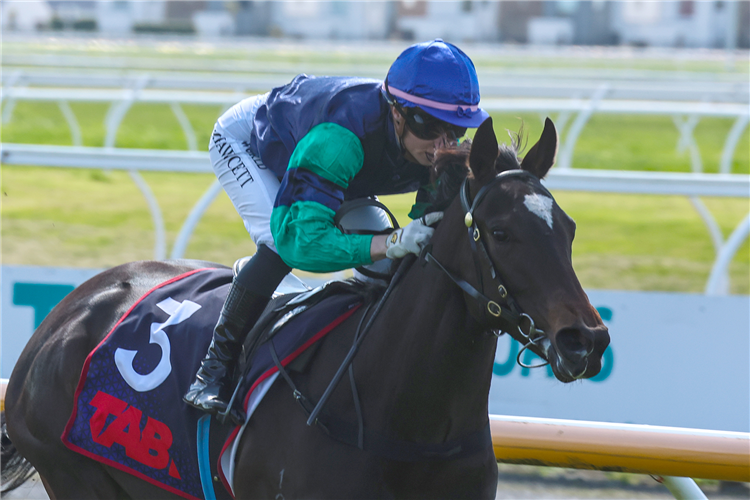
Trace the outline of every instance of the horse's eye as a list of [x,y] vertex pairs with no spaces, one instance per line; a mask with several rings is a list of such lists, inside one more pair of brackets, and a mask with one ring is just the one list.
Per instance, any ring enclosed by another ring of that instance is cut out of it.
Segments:
[[492,232],[493,237],[496,241],[503,242],[507,241],[509,239],[509,235],[506,231],[498,229]]

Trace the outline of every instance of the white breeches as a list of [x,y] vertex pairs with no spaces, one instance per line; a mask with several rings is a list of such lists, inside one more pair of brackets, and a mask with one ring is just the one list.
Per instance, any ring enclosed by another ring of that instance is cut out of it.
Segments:
[[245,99],[231,108],[220,117],[215,126],[209,144],[209,154],[214,171],[217,177],[243,221],[245,227],[255,245],[265,245],[276,251],[270,228],[271,213],[280,184],[274,173],[268,170],[259,158],[249,151],[249,142],[254,117],[257,110],[265,101],[267,94]]

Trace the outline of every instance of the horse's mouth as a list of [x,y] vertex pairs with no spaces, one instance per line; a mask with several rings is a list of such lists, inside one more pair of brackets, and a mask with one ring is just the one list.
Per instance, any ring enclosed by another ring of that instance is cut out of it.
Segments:
[[588,355],[582,362],[574,363],[568,362],[556,354],[551,361],[552,370],[558,380],[565,383],[569,383],[574,381],[593,377],[597,375],[601,368],[601,363],[591,363]]
[[548,354],[548,358],[556,378],[562,382],[567,383],[596,376],[601,371],[603,354],[610,342],[607,326],[601,325],[591,328],[581,325],[563,328],[557,331]]

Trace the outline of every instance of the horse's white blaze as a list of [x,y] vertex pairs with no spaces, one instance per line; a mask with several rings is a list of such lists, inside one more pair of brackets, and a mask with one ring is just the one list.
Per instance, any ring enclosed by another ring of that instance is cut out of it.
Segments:
[[535,193],[524,196],[524,204],[530,212],[536,215],[545,221],[551,229],[553,226],[552,211],[553,203],[553,199],[549,197]]

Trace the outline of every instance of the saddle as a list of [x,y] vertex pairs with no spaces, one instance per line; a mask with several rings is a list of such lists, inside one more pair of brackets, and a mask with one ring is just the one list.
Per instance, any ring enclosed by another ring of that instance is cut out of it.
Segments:
[[[352,285],[347,282],[334,281],[303,292],[280,294],[271,300],[251,331],[247,338],[253,338],[255,334],[260,333],[257,337],[262,344],[271,338],[285,325],[293,318],[306,311],[315,305],[334,295],[354,293]],[[251,349],[248,355],[253,354]]]
[[[331,281],[315,288],[311,288],[295,276],[290,274],[284,280],[277,289],[273,297],[247,336],[235,378],[235,394],[246,394],[251,391],[254,383],[260,373],[252,373],[258,365],[256,358],[260,347],[265,346],[286,326],[314,307],[320,305],[316,315],[325,322],[313,326],[308,325],[315,320],[304,320],[304,328],[311,330],[325,327],[324,323],[341,315],[343,311],[363,301],[362,285],[353,281]],[[317,343],[307,349],[288,366],[289,370],[299,372],[303,371],[313,357],[318,347]],[[235,276],[250,258],[246,257],[237,261],[233,267]],[[267,359],[260,364],[267,367]],[[322,304],[335,296],[335,299]],[[265,351],[271,351],[266,346]],[[273,357],[274,353],[268,352]]]
[[[240,373],[246,376],[247,363],[252,357],[258,346],[267,342],[286,325],[289,321],[328,298],[337,295],[362,295],[356,282],[348,281],[330,281],[313,289],[296,276],[288,274],[275,291],[272,299],[248,334],[246,339],[257,339],[252,346],[248,341],[243,347],[243,354],[240,364]],[[252,258],[248,256],[237,260],[233,266],[233,273],[236,277],[242,268]]]

